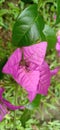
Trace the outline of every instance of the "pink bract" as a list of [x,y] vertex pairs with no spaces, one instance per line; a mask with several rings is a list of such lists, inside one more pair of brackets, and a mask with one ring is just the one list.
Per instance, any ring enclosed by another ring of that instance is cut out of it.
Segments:
[[39,70],[40,72],[40,76],[38,85],[37,90],[38,94],[47,95],[47,92],[50,85],[50,81],[51,77],[50,69],[47,63],[45,62],[40,66]]
[[31,102],[35,97],[37,93],[41,94],[46,95],[49,87],[50,85],[51,72],[47,63],[45,62],[44,61],[45,56],[46,52],[47,44],[46,42],[42,42],[37,44],[36,44],[26,47],[19,48],[15,50],[8,60],[4,67],[3,66],[3,70],[2,70],[4,73],[12,75],[12,76],[17,83],[25,89],[28,93],[28,97]]
[[2,97],[4,90],[4,88],[0,87],[0,120],[1,122],[4,118],[6,114],[9,114],[9,110],[24,109],[24,106],[16,106],[10,103],[10,102],[3,98],[3,95]]
[[56,49],[59,53],[60,50],[60,36],[57,36],[57,38]]

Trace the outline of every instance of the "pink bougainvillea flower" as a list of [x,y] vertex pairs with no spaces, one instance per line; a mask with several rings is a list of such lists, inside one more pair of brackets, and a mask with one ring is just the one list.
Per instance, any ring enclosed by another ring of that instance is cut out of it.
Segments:
[[8,101],[2,97],[3,91],[4,93],[4,88],[0,87],[0,120],[1,122],[4,118],[6,114],[9,114],[9,110],[24,109],[24,107],[22,106],[15,106],[13,105]]
[[[24,88],[28,91],[28,92],[30,96],[30,92],[31,94],[33,99],[35,97],[38,83],[39,79],[39,76],[40,74],[38,70],[35,70],[36,66],[41,65],[44,59],[46,51],[47,43],[45,42],[41,42],[43,43],[36,44],[28,47],[24,47],[20,49],[21,48],[16,49],[13,54],[12,54],[3,68],[3,72],[7,74],[11,74],[12,76],[16,81],[18,83]],[[24,55],[24,59],[22,58]],[[32,65],[32,69],[31,67]]]
[[57,36],[57,38],[56,49],[58,53],[59,56],[60,54],[60,36]]
[[13,54],[12,54],[3,68],[3,70],[2,70],[4,73],[12,75],[12,76],[16,82],[22,86],[28,93],[28,97],[31,102],[35,97],[37,93],[39,93],[45,95],[47,94],[47,91],[50,85],[50,78],[53,72],[51,72],[47,63],[45,62],[44,61],[45,54],[46,52],[47,44],[46,42],[43,42],[36,44],[26,47],[19,48],[15,50]]

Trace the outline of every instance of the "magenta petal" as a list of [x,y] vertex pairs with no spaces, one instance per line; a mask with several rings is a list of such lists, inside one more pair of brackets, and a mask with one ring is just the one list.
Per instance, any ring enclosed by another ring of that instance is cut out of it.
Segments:
[[32,102],[36,96],[37,92],[38,91],[33,91],[35,92],[29,92],[28,94],[28,98],[30,102]]
[[[16,106],[12,104],[8,101],[3,98],[2,96],[4,90],[5,89],[1,87],[0,89],[0,93],[1,97],[0,95],[0,100],[8,109],[13,110],[20,109],[24,109],[24,106]],[[1,93],[2,91],[2,94]],[[2,108],[2,110],[3,110],[3,109]]]
[[48,64],[45,62],[41,65],[40,70],[40,78],[37,90],[38,95],[39,94],[46,95],[49,87],[50,85],[50,79],[51,75],[50,74],[50,70]]
[[4,99],[2,99],[2,102],[6,105],[8,109],[13,110],[20,109],[24,109],[24,106],[16,106],[12,104],[8,101]]
[[52,76],[56,75],[58,73],[59,69],[59,67],[55,68],[55,69],[50,71],[51,75]]
[[57,39],[58,43],[60,43],[60,36],[58,34]]
[[47,42],[40,42],[42,43],[35,44],[27,47],[23,47],[24,56],[25,60],[30,62],[33,63],[40,65],[41,65],[44,59],[46,51],[47,46]]
[[3,68],[2,72],[7,74],[11,74],[15,75],[18,67],[19,62],[20,62],[22,57],[22,53],[20,48],[19,48],[15,50],[13,54],[12,54]]
[[56,49],[59,53],[60,49],[60,43],[57,43],[56,45]]
[[4,119],[5,115],[9,113],[6,106],[4,106],[6,105],[0,102],[0,121],[2,121]]
[[4,119],[5,115],[9,113],[8,109],[13,110],[20,109],[24,109],[24,106],[16,106],[12,104],[8,101],[3,98],[2,95],[4,91],[4,88],[1,87],[0,90],[0,121],[2,121]]
[[[24,68],[26,67],[20,67],[20,68],[17,73],[17,76],[15,78],[16,82],[20,84],[20,86],[21,86],[25,89],[27,90],[28,94],[31,92],[33,93],[36,92],[39,79],[39,74],[40,76],[39,71],[28,71]],[[32,96],[32,98],[33,98],[33,97]]]

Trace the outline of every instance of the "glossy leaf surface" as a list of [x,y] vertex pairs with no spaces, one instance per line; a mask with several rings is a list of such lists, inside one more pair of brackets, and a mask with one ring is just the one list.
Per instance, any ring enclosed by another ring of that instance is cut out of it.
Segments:
[[12,35],[12,41],[13,45],[20,47],[24,46],[28,46],[28,45],[36,43],[38,41],[42,40],[44,37],[44,35],[42,31],[44,27],[44,21],[42,17],[39,13],[37,9],[37,5],[35,4],[34,4],[30,6],[25,9],[19,16],[15,24],[14,25]]

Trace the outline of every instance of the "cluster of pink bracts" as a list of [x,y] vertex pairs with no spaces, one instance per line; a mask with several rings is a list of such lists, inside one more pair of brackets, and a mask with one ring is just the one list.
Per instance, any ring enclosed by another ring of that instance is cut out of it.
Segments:
[[[8,74],[10,74],[17,83],[26,90],[28,94],[28,98],[30,102],[32,102],[37,94],[47,95],[47,92],[50,85],[50,81],[52,76],[56,75],[59,69],[58,68],[58,67],[53,70],[50,70],[49,66],[45,60],[46,49],[47,47],[47,42],[40,42],[42,43],[35,44],[27,47],[17,48],[10,57],[7,62],[3,68],[2,72]],[[4,88],[0,88],[0,121],[2,121],[2,120],[7,113],[9,113],[8,109],[9,110],[24,109],[24,106],[15,106],[13,105],[2,97],[3,91],[4,93]],[[58,44],[57,42],[56,48],[59,52],[60,50],[59,51],[60,46],[60,39],[58,39]]]

